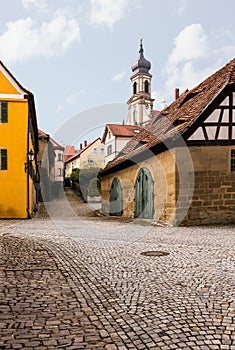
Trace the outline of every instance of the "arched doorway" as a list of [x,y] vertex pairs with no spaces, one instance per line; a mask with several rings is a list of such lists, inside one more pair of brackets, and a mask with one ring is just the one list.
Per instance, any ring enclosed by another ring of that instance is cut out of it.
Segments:
[[114,178],[110,190],[110,213],[108,213],[112,216],[121,216],[123,213],[123,206],[122,189],[120,181],[118,178]]
[[154,213],[154,195],[153,180],[150,171],[146,168],[142,168],[139,172],[136,179],[135,188],[135,210],[134,214],[135,218],[139,217],[140,218],[152,218]]

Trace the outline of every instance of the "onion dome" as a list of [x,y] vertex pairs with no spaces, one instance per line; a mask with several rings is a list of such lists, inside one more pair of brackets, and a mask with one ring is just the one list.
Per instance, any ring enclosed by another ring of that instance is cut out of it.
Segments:
[[141,37],[140,42],[139,57],[137,61],[134,63],[133,64],[131,68],[134,73],[149,73],[150,67],[151,69],[151,65],[150,61],[146,60],[143,53],[144,51],[142,42],[142,38]]

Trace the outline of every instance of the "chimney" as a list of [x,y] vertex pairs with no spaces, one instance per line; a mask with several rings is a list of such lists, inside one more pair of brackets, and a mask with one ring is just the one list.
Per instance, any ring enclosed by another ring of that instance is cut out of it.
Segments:
[[179,97],[179,88],[175,88],[175,102]]
[[82,143],[80,143],[80,150],[82,150],[83,146],[82,147]]
[[84,148],[87,147],[87,140],[85,140],[84,143]]

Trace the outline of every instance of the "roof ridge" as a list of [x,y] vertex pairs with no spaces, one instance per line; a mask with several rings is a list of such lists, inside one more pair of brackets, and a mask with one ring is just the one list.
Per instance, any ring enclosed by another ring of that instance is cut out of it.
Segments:
[[228,64],[228,65],[231,64],[231,66],[228,72],[228,76],[227,81],[228,84],[235,83],[235,58],[233,58]]

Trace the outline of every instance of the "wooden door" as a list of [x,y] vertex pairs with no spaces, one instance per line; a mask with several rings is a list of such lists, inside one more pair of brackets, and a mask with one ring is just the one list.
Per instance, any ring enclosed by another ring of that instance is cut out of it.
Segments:
[[121,216],[123,213],[123,206],[122,189],[121,184],[118,178],[114,178],[110,190],[110,215],[115,216]]
[[154,197],[153,180],[151,174],[147,168],[142,168],[139,172],[136,179],[135,188],[135,210],[134,215],[137,219],[137,217],[142,218],[152,218],[154,213]]

